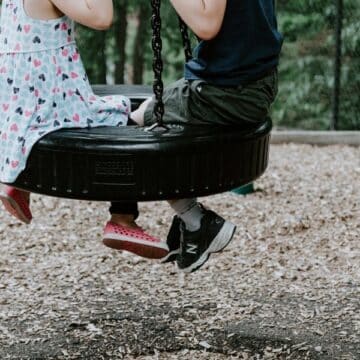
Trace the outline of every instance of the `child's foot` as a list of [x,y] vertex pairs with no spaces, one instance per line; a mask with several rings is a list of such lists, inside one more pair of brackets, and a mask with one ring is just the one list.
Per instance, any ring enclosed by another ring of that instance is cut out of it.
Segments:
[[4,205],[5,209],[12,215],[22,222],[29,224],[32,219],[32,215],[29,206],[29,193],[9,186],[4,186],[0,192],[0,199]]
[[169,252],[167,244],[158,239],[147,234],[140,227],[129,227],[109,221],[106,225],[104,230],[103,243],[109,247],[118,250],[126,250],[144,258],[155,259],[160,259],[165,257]]
[[208,259],[212,253],[220,252],[229,244],[232,239],[236,229],[236,226],[228,221],[226,221],[221,217],[212,211],[204,209],[204,215],[201,221],[201,226],[199,230],[192,232],[186,230],[185,225],[181,224],[180,229],[181,233],[180,238],[180,252],[176,259],[179,268],[185,272],[193,272],[200,268]]

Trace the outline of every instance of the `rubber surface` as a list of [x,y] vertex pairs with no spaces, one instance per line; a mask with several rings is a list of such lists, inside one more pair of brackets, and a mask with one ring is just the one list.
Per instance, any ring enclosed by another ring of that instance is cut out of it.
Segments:
[[[32,192],[53,196],[88,200],[115,201],[137,200],[142,201],[170,199],[208,195],[225,191],[250,183],[263,174],[268,164],[269,143],[272,124],[270,119],[266,119],[258,128],[244,131],[233,128],[215,127],[172,126],[168,132],[147,132],[142,128],[132,126],[119,128],[109,127],[86,129],[70,129],[57,131],[46,136],[35,145],[28,160],[27,167],[13,185]],[[139,86],[96,86],[95,92],[102,95],[119,93],[131,97],[134,108],[151,94],[151,88]]]

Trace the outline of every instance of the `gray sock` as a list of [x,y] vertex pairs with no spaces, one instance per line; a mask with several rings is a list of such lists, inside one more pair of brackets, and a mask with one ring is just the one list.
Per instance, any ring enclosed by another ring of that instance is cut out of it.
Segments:
[[200,228],[201,224],[201,220],[204,215],[202,208],[198,205],[196,197],[192,199],[184,199],[178,200],[172,203],[171,206],[184,223],[187,230],[192,232],[196,231]]

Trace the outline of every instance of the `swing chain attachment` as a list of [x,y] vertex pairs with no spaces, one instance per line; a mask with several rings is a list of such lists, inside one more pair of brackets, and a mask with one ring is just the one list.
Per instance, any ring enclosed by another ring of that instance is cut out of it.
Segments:
[[[162,56],[161,21],[161,0],[151,0],[152,11],[151,24],[153,32],[152,41],[152,47],[154,56],[153,61],[154,81],[153,86],[153,90],[155,98],[155,101],[153,113],[157,123],[145,129],[147,131],[152,131],[158,129],[165,131],[169,130],[169,127],[163,123],[164,109],[163,97],[164,87],[162,78],[163,66]],[[191,44],[187,26],[180,16],[179,19],[179,25],[182,38],[186,61],[187,62],[191,60],[193,56],[192,55]]]
[[190,61],[193,57],[191,46],[191,43],[187,26],[181,17],[179,15],[179,24],[180,30],[182,37],[183,44],[185,55],[186,62]]
[[154,110],[153,113],[156,119],[156,123],[145,130],[150,132],[158,127],[168,130],[167,126],[163,124],[164,107],[163,98],[164,84],[163,86],[162,75],[163,68],[162,53],[161,25],[161,17],[160,13],[161,7],[161,0],[151,0],[152,11],[151,24],[153,32],[152,41],[152,47],[154,56],[153,61],[154,81],[153,86],[153,90],[155,98]]

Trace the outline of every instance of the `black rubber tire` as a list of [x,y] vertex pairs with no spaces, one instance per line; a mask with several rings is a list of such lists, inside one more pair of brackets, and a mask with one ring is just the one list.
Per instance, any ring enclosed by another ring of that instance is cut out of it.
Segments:
[[[32,192],[59,197],[89,200],[114,201],[127,201],[132,200],[145,201],[181,198],[208,195],[229,190],[251,182],[263,174],[268,164],[269,142],[272,124],[270,119],[266,119],[263,124],[252,130],[238,130],[234,128],[214,127],[172,126],[168,132],[146,132],[142,127],[105,127],[101,128],[61,130],[50,134],[40,140],[34,147],[28,160],[26,168],[13,185]],[[130,96],[135,106],[152,94],[149,87],[94,87],[98,94],[119,93]]]

